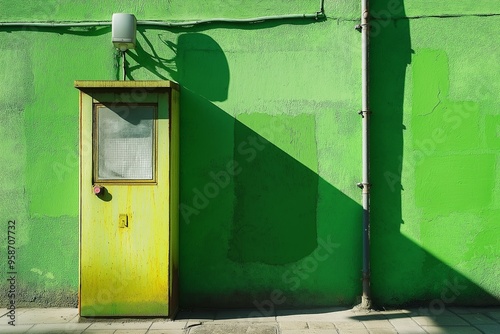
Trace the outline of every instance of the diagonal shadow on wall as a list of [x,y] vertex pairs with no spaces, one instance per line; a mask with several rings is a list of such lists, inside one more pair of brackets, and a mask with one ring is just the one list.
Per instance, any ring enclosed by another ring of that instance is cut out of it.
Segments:
[[[201,97],[185,91],[189,100],[182,108],[189,107],[195,113],[184,116],[185,125],[193,137],[182,144],[183,153],[181,182],[183,191],[180,202],[187,206],[181,208],[181,289],[181,298],[185,307],[249,307],[257,301],[267,300],[274,289],[282,289],[287,305],[329,305],[324,290],[331,284],[329,298],[346,304],[357,288],[354,282],[360,262],[355,250],[361,245],[356,223],[361,213],[360,206],[289,154],[252,129]],[[334,255],[307,269],[300,268],[315,250],[322,248],[322,242],[331,237],[335,244]],[[308,280],[319,280],[317,288],[308,287]]]
[[[355,295],[357,287],[352,278],[357,277],[358,259],[354,250],[361,243],[356,223],[360,213],[360,206],[318,176],[313,115],[307,115],[274,117],[258,112],[233,117],[211,102],[226,100],[230,76],[225,55],[215,41],[206,35],[198,33],[180,35],[176,45],[175,72],[173,76],[182,86],[181,115],[181,131],[186,138],[181,143],[181,182],[183,191],[181,195],[181,215],[184,219],[181,228],[181,273],[182,297],[186,305],[224,306],[229,305],[247,306],[255,301],[269,299],[270,287],[284,289],[298,289],[305,277],[321,276],[320,271],[329,272],[316,289],[307,289],[297,298],[292,292],[286,295],[288,305],[306,303],[313,305],[322,299],[326,306],[324,290],[332,281],[336,289],[335,298],[341,303],[347,303],[350,295]],[[328,259],[317,272],[294,272],[297,263],[311,255],[330,236],[342,246],[335,250],[337,256]],[[289,149],[288,153],[276,145],[292,142],[302,150]],[[318,228],[318,219],[322,220],[322,226]],[[346,269],[339,272],[338,266]]]
[[[181,86],[181,204],[182,223],[180,240],[181,256],[180,266],[181,302],[184,307],[254,307],[257,301],[266,300],[277,287],[285,297],[277,307],[302,306],[352,305],[360,293],[361,259],[361,206],[319,176],[316,168],[295,157],[261,133],[262,127],[253,127],[216,106],[213,102],[226,100],[230,73],[224,53],[216,41],[201,33],[180,34],[176,45],[164,44],[167,49],[175,48],[175,59],[156,61],[165,50],[156,50],[152,57],[146,57],[147,51],[138,49],[137,65],[157,75],[156,66],[163,66]],[[425,303],[440,297],[450,281],[459,291],[450,304],[470,300],[471,296],[478,295],[489,301],[495,299],[478,285],[402,235],[399,228],[402,222],[401,205],[401,190],[389,187],[384,175],[386,171],[399,171],[403,145],[402,107],[404,91],[405,70],[410,60],[409,30],[408,21],[400,20],[397,25],[387,26],[381,34],[386,38],[372,39],[372,108],[378,112],[372,123],[372,178],[374,186],[372,196],[372,248],[373,292],[375,301],[382,305],[416,303]],[[340,245],[333,255],[309,272],[304,268],[304,262],[319,246],[319,241],[330,236]],[[240,154],[242,142],[255,153]],[[299,284],[293,284],[291,278],[297,278]],[[297,124],[292,121],[289,125],[293,129]]]

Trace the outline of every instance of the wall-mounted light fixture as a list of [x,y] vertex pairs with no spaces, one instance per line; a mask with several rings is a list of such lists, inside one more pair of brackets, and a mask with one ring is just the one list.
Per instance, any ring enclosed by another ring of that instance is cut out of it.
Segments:
[[112,14],[112,41],[115,47],[121,51],[125,51],[128,49],[134,49],[136,41],[136,23],[137,25],[136,17],[132,14],[118,13]]
[[127,79],[126,78],[125,54],[128,49],[134,49],[136,41],[136,27],[137,23],[136,18],[133,14],[119,13],[114,13],[112,16],[112,41],[114,46],[121,52],[122,56],[122,60],[123,80]]

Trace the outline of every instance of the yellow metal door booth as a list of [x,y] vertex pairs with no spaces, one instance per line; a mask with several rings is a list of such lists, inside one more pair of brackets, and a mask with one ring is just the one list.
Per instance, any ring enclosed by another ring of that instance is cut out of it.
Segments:
[[80,267],[79,308],[81,316],[173,316],[177,307],[178,234],[178,151],[179,129],[178,86],[171,81],[76,81],[74,86],[80,90]]

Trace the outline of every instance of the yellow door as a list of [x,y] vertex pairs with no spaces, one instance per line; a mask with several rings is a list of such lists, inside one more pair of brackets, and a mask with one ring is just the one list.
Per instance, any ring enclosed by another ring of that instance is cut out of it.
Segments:
[[100,90],[87,93],[81,92],[80,135],[81,162],[80,197],[80,316],[169,316],[170,274],[170,229],[169,225],[170,187],[169,167],[170,141],[169,130],[170,112],[169,95],[145,91],[145,96],[129,90],[108,93]]

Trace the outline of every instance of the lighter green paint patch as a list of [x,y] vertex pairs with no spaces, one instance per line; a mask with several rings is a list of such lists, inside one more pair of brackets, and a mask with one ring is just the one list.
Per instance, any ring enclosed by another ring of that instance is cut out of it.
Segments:
[[495,155],[491,154],[476,155],[454,155],[438,157],[427,157],[416,169],[416,204],[430,214],[445,214],[458,211],[461,212],[473,209],[479,210],[490,203],[492,198],[492,188],[491,181],[494,177],[495,173]]
[[27,103],[32,101],[34,92],[33,85],[33,74],[31,71],[31,63],[28,40],[12,37],[10,36],[6,38],[2,36],[3,46],[0,55],[0,62],[2,69],[0,72],[0,82],[2,83],[0,87],[0,107],[3,108],[7,107],[20,110],[24,109]]
[[448,67],[448,60],[445,52],[438,50],[419,50],[414,57],[412,68],[413,68],[413,80],[414,84],[413,101],[413,114],[417,114],[421,116],[431,114],[435,109],[448,94],[449,90]]
[[480,111],[478,103],[467,101],[452,101],[448,100],[449,86],[449,71],[448,58],[445,52],[437,50],[424,50],[418,51],[414,58],[413,71],[413,97],[412,114],[413,142],[417,160],[437,152],[441,152],[472,149],[480,147],[481,140],[480,120]]
[[419,207],[425,208],[427,214],[436,213],[442,214],[452,211],[464,211],[472,209],[479,209],[487,203],[491,202],[492,195],[491,180],[494,176],[494,155],[470,155],[470,150],[481,148],[482,139],[481,126],[481,111],[477,103],[469,102],[450,101],[448,97],[449,87],[449,74],[448,57],[444,51],[423,49],[418,51],[414,57],[413,76],[412,134],[416,174],[416,202]]
[[485,118],[485,133],[487,145],[489,149],[498,150],[500,149],[500,115],[487,115]]

